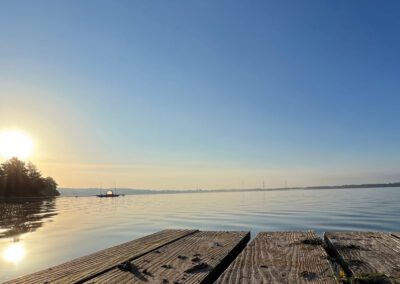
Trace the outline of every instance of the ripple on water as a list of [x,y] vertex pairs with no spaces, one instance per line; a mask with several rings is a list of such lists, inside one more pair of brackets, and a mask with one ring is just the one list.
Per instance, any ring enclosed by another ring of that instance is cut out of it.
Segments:
[[[372,189],[302,190],[255,192],[247,192],[128,196],[110,199],[102,199],[93,197],[63,198],[40,200],[0,202],[0,282],[75,258],[107,247],[134,239],[167,228],[195,228],[203,230],[250,230],[253,238],[259,231],[294,230],[314,230],[321,235],[323,231],[356,230],[379,231],[400,231],[400,212],[398,204],[400,200],[400,188],[378,188]],[[25,250],[16,263],[7,262],[1,257],[13,242],[21,244]]]

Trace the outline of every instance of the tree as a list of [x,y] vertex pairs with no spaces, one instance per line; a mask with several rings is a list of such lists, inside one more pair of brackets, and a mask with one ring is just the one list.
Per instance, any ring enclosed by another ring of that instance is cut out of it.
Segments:
[[59,195],[58,191],[56,190],[57,186],[57,184],[55,180],[51,177],[46,177],[44,180],[44,192],[42,192],[46,195],[54,196],[55,195]]
[[50,196],[57,196],[60,194],[57,190],[57,183],[51,177],[43,178],[41,172],[37,170],[36,166],[29,162],[27,164],[17,158],[12,158],[0,165],[0,197],[27,197]]

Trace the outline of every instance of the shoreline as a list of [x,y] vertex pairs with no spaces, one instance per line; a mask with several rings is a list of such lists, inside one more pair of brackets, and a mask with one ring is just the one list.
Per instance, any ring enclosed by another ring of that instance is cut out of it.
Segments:
[[[213,189],[205,190],[201,189],[195,190],[160,190],[142,189],[142,190],[126,188],[120,188],[116,190],[121,193],[122,197],[126,195],[158,195],[181,194],[218,193],[245,192],[262,192],[277,191],[310,190],[319,190],[342,189],[360,189],[383,188],[400,188],[400,181],[395,183],[375,184],[347,185],[329,186],[294,187],[276,188],[263,188],[235,189]],[[0,197],[0,201],[5,200],[28,200],[49,199],[61,197],[96,197],[98,189],[94,188],[59,188],[60,195],[56,196],[45,196],[23,197]],[[93,193],[81,193],[84,191],[93,191]],[[77,194],[72,193],[73,190],[82,191],[75,193]],[[70,191],[67,193],[63,193],[63,191]]]

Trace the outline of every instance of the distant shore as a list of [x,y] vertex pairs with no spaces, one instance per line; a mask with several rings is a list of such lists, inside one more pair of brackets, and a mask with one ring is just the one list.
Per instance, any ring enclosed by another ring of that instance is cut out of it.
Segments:
[[[202,193],[225,192],[243,192],[266,191],[296,190],[304,190],[327,189],[346,189],[369,188],[394,187],[400,187],[400,182],[396,182],[392,183],[385,183],[363,184],[340,185],[322,186],[294,187],[268,188],[259,188],[237,189],[207,189],[185,190],[162,190],[142,189],[120,188],[115,189],[119,194],[130,195],[141,195],[164,194],[172,194],[195,193]],[[77,196],[94,196],[102,191],[106,192],[106,189],[90,188],[58,188],[62,196],[68,196],[72,197]]]

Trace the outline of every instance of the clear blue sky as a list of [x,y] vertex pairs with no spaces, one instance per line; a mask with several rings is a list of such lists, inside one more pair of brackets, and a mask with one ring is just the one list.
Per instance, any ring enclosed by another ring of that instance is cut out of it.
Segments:
[[95,1],[0,1],[0,129],[17,128],[30,133],[38,143],[33,159],[44,171],[55,176],[61,186],[93,186],[116,182],[121,186],[155,188],[204,188],[259,187],[264,179],[267,186],[299,185],[332,184],[400,180],[400,17],[400,2],[395,1]]

